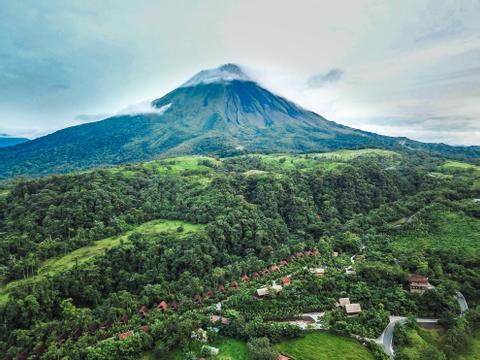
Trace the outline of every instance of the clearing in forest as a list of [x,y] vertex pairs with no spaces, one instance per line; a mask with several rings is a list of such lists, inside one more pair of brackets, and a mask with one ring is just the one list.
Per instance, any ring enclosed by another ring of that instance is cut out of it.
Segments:
[[46,260],[39,269],[37,275],[26,279],[15,280],[9,283],[4,286],[0,287],[0,304],[8,300],[8,292],[14,287],[29,282],[35,281],[47,275],[54,275],[58,273],[63,272],[71,268],[76,264],[82,263],[98,255],[102,254],[107,250],[121,244],[122,242],[127,243],[130,235],[135,232],[146,235],[152,235],[167,232],[173,232],[177,233],[177,228],[182,227],[183,229],[179,236],[200,230],[205,225],[188,223],[178,220],[153,220],[135,227],[135,228],[120,235],[110,237],[96,241],[90,245],[79,248],[63,256]]

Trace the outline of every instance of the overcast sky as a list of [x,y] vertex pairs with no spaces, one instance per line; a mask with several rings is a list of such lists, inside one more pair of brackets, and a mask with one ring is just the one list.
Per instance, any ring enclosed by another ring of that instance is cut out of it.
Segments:
[[0,0],[0,132],[33,137],[68,126],[105,117],[146,99],[158,98],[179,85],[200,70],[231,62],[246,66],[259,82],[275,92],[334,121],[354,127],[393,136],[407,136],[413,139],[458,144],[480,144],[480,0],[385,1],[375,0],[327,1],[311,0],[244,0],[104,1]]

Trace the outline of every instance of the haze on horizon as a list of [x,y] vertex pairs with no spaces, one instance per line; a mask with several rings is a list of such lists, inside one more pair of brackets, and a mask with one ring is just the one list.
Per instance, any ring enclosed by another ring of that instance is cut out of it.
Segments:
[[176,1],[105,1],[97,3],[74,0],[67,3],[57,0],[38,2],[2,0],[0,6],[0,133],[22,136],[35,137],[67,126],[100,119],[119,112],[137,111],[133,104],[159,97],[183,83],[200,70],[231,62],[243,65],[261,85],[333,121],[360,129],[392,136],[404,136],[421,141],[480,146],[480,100],[480,0],[420,0],[416,1],[342,0],[335,3],[324,1],[234,0]]

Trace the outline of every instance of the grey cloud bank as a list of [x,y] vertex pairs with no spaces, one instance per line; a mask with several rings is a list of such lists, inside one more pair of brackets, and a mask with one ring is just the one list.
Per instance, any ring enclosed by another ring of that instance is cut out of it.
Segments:
[[143,0],[134,3],[122,0],[97,2],[48,0],[40,2],[3,0],[0,9],[0,131],[16,135],[36,136],[57,129],[119,113],[130,104],[137,104],[139,99],[157,98],[183,83],[200,70],[231,62],[249,66],[259,82],[274,91],[334,121],[362,129],[392,136],[405,136],[424,141],[439,141],[455,144],[480,144],[480,72],[479,68],[480,54],[480,2],[464,0],[422,0],[414,1],[340,0],[334,3],[325,1],[247,0],[163,1]]

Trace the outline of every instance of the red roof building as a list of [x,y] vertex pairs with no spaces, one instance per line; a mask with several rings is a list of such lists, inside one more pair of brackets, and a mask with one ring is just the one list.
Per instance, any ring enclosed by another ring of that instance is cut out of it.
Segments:
[[200,295],[198,294],[196,294],[193,299],[194,303],[198,305],[202,303],[202,299]]
[[300,258],[304,256],[305,255],[301,252],[297,252],[295,255],[296,258]]
[[124,340],[129,337],[135,334],[134,333],[131,329],[130,331],[119,334],[118,335],[119,340]]
[[212,298],[214,295],[213,291],[210,289],[208,289],[205,295],[207,299],[208,298]]
[[263,275],[267,275],[271,273],[270,272],[267,268],[263,268],[261,271],[261,272]]
[[270,268],[271,271],[274,272],[279,272],[281,271],[279,267],[276,265],[272,265]]
[[230,284],[231,289],[232,288],[235,289],[239,289],[239,285],[238,282],[234,281]]
[[218,290],[223,293],[227,292],[226,291],[226,290],[224,286],[225,285],[219,285]]
[[157,310],[158,309],[162,311],[166,311],[168,308],[168,303],[162,300],[157,306]]
[[284,276],[286,277],[282,277],[281,280],[283,286],[289,286],[291,283],[291,277],[289,276]]
[[256,279],[260,277],[260,274],[258,272],[254,272],[252,275],[253,278]]
[[288,262],[284,260],[280,260],[282,261],[279,261],[279,265],[284,266],[288,266]]
[[217,315],[211,315],[210,320],[212,324],[215,324],[221,320],[221,317]]
[[242,281],[245,282],[249,282],[250,279],[248,275],[246,274],[244,274],[241,278]]
[[174,300],[171,304],[171,308],[175,311],[177,311],[179,307],[179,303],[178,305],[177,301]]
[[280,354],[278,358],[278,360],[290,360],[290,358],[281,354]]
[[144,317],[148,316],[149,311],[147,307],[145,305],[140,308],[139,313],[142,317]]

